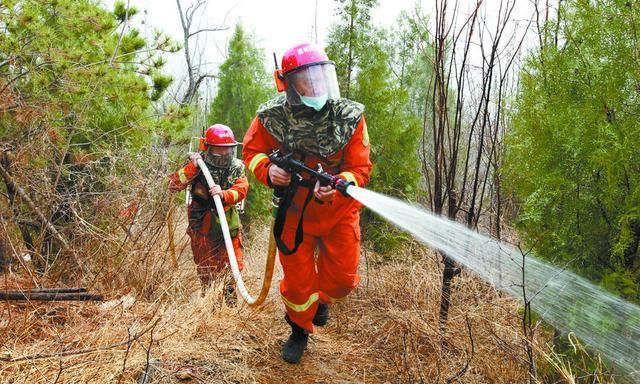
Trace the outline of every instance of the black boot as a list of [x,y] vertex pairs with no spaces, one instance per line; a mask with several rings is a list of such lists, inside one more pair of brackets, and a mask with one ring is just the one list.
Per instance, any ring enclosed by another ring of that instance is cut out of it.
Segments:
[[228,307],[235,307],[237,304],[237,297],[235,291],[235,287],[231,285],[224,287],[224,298],[226,303]]
[[313,318],[312,323],[317,326],[325,326],[329,318],[329,309],[328,304],[320,303]]
[[282,348],[282,358],[289,363],[298,364],[303,355],[308,343],[308,332],[291,321],[287,315],[285,319],[291,327],[291,334],[288,339],[284,344]]

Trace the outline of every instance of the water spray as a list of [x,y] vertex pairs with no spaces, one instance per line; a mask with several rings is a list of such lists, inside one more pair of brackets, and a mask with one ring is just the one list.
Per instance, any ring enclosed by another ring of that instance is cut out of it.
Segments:
[[[313,169],[287,155],[274,152],[269,157],[273,163],[299,177],[299,173],[307,173],[324,185],[329,185],[344,195],[354,198],[373,211],[428,245],[444,252],[455,261],[471,270],[493,286],[522,301],[526,290],[527,299],[538,314],[554,327],[566,333],[572,333],[626,372],[631,380],[640,383],[640,307],[624,300],[601,289],[587,280],[565,269],[555,267],[542,261],[531,255],[524,256],[522,251],[471,230],[459,223],[433,214],[422,207],[358,187],[353,183],[327,173],[320,168]],[[251,304],[239,273],[220,199],[216,195],[214,198],[224,233],[232,270],[242,296]],[[213,182],[202,160],[197,160],[209,183]],[[272,221],[272,234],[269,245],[275,255]]]
[[534,310],[552,326],[566,333],[573,333],[590,346],[626,372],[633,381],[640,382],[640,307],[602,290],[587,280],[569,271],[552,266],[530,255],[524,256],[520,250],[473,231],[461,224],[433,214],[420,207],[352,185],[345,187],[345,193],[357,200],[370,209],[433,248],[441,250],[457,262],[473,271],[483,279],[499,289],[520,300],[524,299],[523,285]]

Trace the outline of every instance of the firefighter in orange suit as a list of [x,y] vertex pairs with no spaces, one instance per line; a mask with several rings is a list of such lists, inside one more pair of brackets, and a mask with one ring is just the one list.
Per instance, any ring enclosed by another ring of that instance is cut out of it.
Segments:
[[[325,172],[336,175],[361,187],[367,184],[372,165],[369,158],[369,143],[363,105],[340,97],[334,64],[321,49],[311,44],[301,44],[290,49],[282,56],[282,69],[277,69],[275,75],[278,90],[286,93],[261,105],[243,141],[243,161],[259,181],[271,187],[289,188],[291,203],[288,207],[281,239],[284,246],[278,245],[284,277],[280,283],[280,291],[287,313],[285,319],[291,327],[291,335],[282,347],[282,358],[289,363],[299,363],[306,347],[309,333],[314,332],[314,326],[325,325],[329,316],[329,305],[347,296],[359,283],[358,267],[360,251],[359,202],[337,192],[330,186],[322,186],[314,179],[292,180],[291,174],[271,162],[267,156],[275,150],[288,154],[314,168],[320,165]],[[301,243],[295,242],[298,230],[303,234]],[[318,248],[317,264],[313,253]]]
[[[169,189],[173,192],[181,191],[190,185],[192,200],[188,208],[189,225],[187,231],[191,241],[191,246],[203,294],[211,284],[212,280],[224,272],[228,264],[228,257],[218,216],[212,196],[219,195],[222,201],[239,269],[243,270],[242,236],[240,219],[236,204],[244,199],[248,191],[249,186],[242,161],[236,158],[236,147],[241,144],[236,142],[232,130],[225,125],[215,124],[206,130],[204,140],[204,151],[190,155],[190,161],[176,172],[169,176]],[[198,167],[197,159],[203,159],[216,185],[209,189],[204,175]],[[228,304],[235,304],[234,284],[228,283],[225,289],[225,295]]]

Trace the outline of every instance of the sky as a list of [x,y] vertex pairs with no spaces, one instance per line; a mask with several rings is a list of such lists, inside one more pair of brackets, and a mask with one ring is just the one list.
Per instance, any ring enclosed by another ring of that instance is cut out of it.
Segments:
[[[335,14],[336,0],[207,0],[205,5],[195,14],[192,31],[202,28],[228,28],[224,31],[204,32],[190,39],[194,56],[201,59],[204,64],[204,72],[215,74],[219,65],[224,61],[228,42],[232,35],[236,23],[242,23],[245,29],[254,35],[257,46],[265,51],[265,64],[269,72],[273,70],[273,53],[275,52],[279,62],[283,53],[289,48],[303,42],[316,42],[324,47],[330,25],[340,20]],[[122,0],[138,9],[139,13],[133,18],[131,26],[139,29],[149,38],[153,35],[153,31],[157,29],[167,34],[177,41],[182,42],[183,36],[176,0]],[[378,0],[378,6],[372,10],[372,23],[379,27],[391,27],[396,21],[403,10],[412,13],[415,8],[419,6],[424,14],[434,15],[434,0]],[[165,55],[167,62],[163,71],[173,76],[175,81],[172,88],[184,84],[186,77],[184,53],[181,51],[175,54]],[[530,0],[518,0],[514,17],[519,20],[531,19],[532,6]],[[483,14],[489,21],[496,17],[498,1],[488,0],[484,2]],[[459,0],[460,5],[456,13],[460,22],[471,8],[477,0]],[[205,85],[208,99],[215,90],[215,82],[208,79]],[[479,52],[476,46],[472,51],[471,65],[482,65],[478,62]],[[196,0],[181,0],[183,12]],[[104,6],[111,9],[115,0],[101,0]],[[448,12],[453,13],[451,7]]]
[[[194,25],[200,28],[212,28],[227,27],[227,31],[205,32],[198,36],[197,49],[203,51],[207,61],[213,69],[224,60],[227,43],[231,37],[235,24],[239,22],[254,35],[257,45],[265,51],[266,59],[271,69],[273,65],[272,53],[275,52],[278,58],[290,47],[299,43],[317,40],[319,45],[324,46],[329,26],[339,18],[335,14],[335,0],[209,0],[196,15]],[[154,29],[158,29],[168,34],[176,40],[182,41],[182,30],[175,0],[129,0],[131,5],[139,10],[133,21],[134,26],[151,37]],[[379,0],[379,5],[372,13],[373,23],[380,26],[391,26],[403,9],[412,9],[419,0]],[[184,59],[182,52],[169,58],[167,69],[171,74],[176,75],[183,73]],[[181,0],[183,12],[194,0]],[[103,5],[111,9],[115,0],[102,0]],[[317,20],[317,35],[314,29]]]

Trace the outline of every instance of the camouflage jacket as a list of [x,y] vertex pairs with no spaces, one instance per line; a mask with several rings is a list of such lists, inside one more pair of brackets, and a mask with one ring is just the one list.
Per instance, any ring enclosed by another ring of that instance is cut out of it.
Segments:
[[318,112],[310,108],[293,106],[286,103],[286,97],[282,95],[261,105],[257,112],[257,116],[266,129],[273,137],[290,151],[313,155],[326,158],[343,148],[351,138],[364,112],[364,105],[344,98],[327,101],[328,106]]
[[[203,159],[215,183],[219,185],[224,190],[231,188],[237,179],[245,174],[245,167],[241,159],[233,158],[231,164],[228,168],[223,168],[217,167],[207,162],[206,162],[204,155]],[[194,183],[199,182],[203,183],[205,186],[207,185],[205,177],[203,173],[199,172],[195,179]]]
[[[191,161],[169,177],[169,189],[175,192],[185,189],[190,184],[192,200],[188,210],[189,226],[189,231],[196,232],[214,239],[222,238],[218,216],[215,210],[213,199],[209,193],[209,189],[204,175]],[[207,167],[215,183],[219,185],[224,190],[222,200],[226,207],[225,213],[232,238],[237,235],[240,225],[240,219],[235,204],[246,196],[248,185],[242,161],[238,159],[233,159],[231,166],[227,168],[220,168],[206,162]]]

